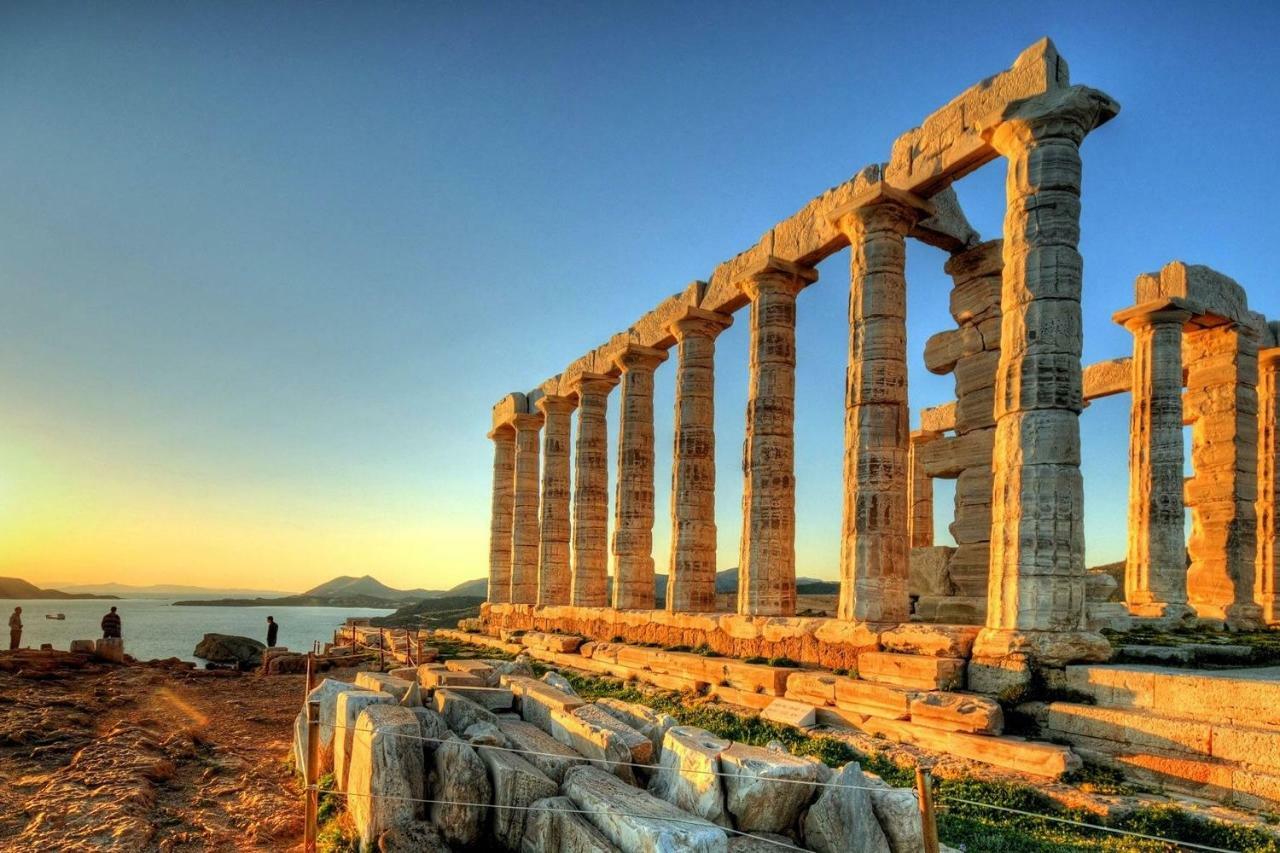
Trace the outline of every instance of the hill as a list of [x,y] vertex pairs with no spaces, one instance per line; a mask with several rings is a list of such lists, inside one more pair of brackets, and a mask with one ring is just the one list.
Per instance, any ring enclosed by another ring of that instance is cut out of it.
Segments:
[[288,596],[297,594],[289,591],[236,588],[210,588],[190,585],[170,584],[134,585],[112,582],[96,584],[61,585],[61,589],[69,593],[87,593],[115,596],[121,598],[156,598],[160,599],[186,597],[265,597]]
[[370,575],[365,575],[360,577],[340,576],[304,592],[302,596],[327,597],[352,596],[363,596],[385,600],[421,599],[444,593],[421,589],[399,590],[386,586]]
[[84,593],[72,593],[51,589],[42,589],[26,581],[16,578],[0,577],[0,599],[26,600],[41,599],[73,600],[116,599],[116,596]]

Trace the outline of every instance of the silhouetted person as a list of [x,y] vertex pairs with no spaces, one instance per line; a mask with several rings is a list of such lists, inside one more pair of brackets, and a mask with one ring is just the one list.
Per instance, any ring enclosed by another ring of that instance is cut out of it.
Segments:
[[102,618],[101,625],[104,639],[115,638],[121,638],[122,634],[122,628],[121,617],[118,615],[116,606],[112,606],[109,613]]
[[22,609],[19,605],[14,610],[9,619],[10,637],[10,650],[17,650],[20,644],[23,625],[21,617]]
[[267,619],[268,626],[267,631],[267,647],[275,647],[277,643],[279,625],[274,620],[272,616],[268,616]]

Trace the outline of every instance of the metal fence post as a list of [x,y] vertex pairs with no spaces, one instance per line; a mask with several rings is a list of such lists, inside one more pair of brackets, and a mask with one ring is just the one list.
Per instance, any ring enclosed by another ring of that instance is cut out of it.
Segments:
[[916,784],[923,834],[923,845],[924,853],[939,853],[939,842],[932,795],[931,775],[928,769],[917,766],[916,771]]

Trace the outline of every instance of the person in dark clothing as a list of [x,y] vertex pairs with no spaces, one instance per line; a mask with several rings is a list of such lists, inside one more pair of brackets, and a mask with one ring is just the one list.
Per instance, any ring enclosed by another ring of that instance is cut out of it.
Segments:
[[17,650],[20,646],[23,625],[21,617],[22,609],[20,606],[15,608],[9,619],[10,637],[10,650]]
[[101,627],[103,631],[103,639],[122,638],[122,623],[116,607],[112,606],[109,613],[104,616],[101,621]]
[[272,616],[268,616],[267,619],[268,626],[267,631],[267,647],[276,647],[279,625],[274,620]]

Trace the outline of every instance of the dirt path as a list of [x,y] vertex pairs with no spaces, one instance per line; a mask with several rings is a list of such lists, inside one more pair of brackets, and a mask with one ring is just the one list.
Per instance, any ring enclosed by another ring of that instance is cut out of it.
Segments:
[[17,673],[0,672],[0,850],[50,850],[71,851],[286,850],[299,844],[302,830],[301,792],[288,766],[293,717],[302,700],[303,676],[221,677],[141,666],[76,668],[71,660],[46,671],[34,666]]

